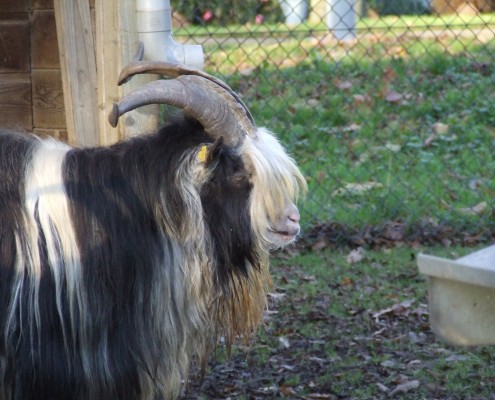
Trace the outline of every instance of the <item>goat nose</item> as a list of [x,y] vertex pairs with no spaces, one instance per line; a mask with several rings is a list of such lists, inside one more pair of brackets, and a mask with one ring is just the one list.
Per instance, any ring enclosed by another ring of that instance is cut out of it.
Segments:
[[300,215],[299,211],[295,205],[292,205],[288,207],[287,214],[287,218],[291,221],[295,223],[299,223],[300,219]]

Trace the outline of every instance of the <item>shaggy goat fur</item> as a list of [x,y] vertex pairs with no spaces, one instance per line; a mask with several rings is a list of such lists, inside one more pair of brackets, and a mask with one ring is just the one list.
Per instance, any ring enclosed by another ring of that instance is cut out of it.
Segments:
[[266,291],[270,284],[268,269],[268,252],[273,245],[267,233],[284,206],[295,199],[304,183],[301,173],[269,131],[258,129],[258,139],[247,138],[239,149],[231,148],[218,139],[214,144],[197,122],[185,118],[154,134],[135,138],[109,147],[74,149],[52,140],[0,131],[0,316],[0,399],[171,399],[177,397],[192,361],[202,359],[220,334],[230,343],[239,335],[250,335],[259,322],[266,304]]

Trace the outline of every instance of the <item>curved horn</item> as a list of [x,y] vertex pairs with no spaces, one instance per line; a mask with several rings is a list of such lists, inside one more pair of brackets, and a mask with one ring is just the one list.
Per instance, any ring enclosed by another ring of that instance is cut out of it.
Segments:
[[127,82],[135,75],[148,73],[162,75],[172,78],[176,78],[180,76],[188,76],[186,75],[199,76],[216,84],[228,92],[244,109],[248,117],[253,124],[255,124],[254,119],[249,110],[236,93],[223,81],[198,69],[175,63],[160,61],[141,61],[139,56],[140,52],[145,50],[140,47],[136,55],[133,59],[121,72],[118,79],[118,84],[121,85]]
[[[135,63],[142,61],[142,60],[144,56],[144,46],[143,42],[139,42],[137,51],[136,52],[130,64]],[[119,86],[123,84],[128,82],[132,77],[133,75],[129,74],[121,79],[119,75],[118,86],[119,84]],[[122,73],[130,66],[128,65],[122,70],[120,75],[122,76]]]
[[196,75],[184,75],[172,80],[157,80],[141,87],[130,93],[114,105],[109,117],[110,124],[115,127],[121,115],[138,107],[150,104],[167,104],[181,108],[185,114],[194,118],[202,124],[206,132],[214,139],[223,136],[227,144],[237,146],[244,140],[245,135],[256,136],[256,128],[246,110],[232,95],[229,91],[212,81]]

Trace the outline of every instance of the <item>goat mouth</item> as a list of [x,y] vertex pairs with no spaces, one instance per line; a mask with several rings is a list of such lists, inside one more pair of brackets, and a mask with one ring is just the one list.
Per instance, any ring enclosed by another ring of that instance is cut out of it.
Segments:
[[299,233],[299,230],[295,231],[274,230],[270,230],[270,233],[276,238],[277,242],[281,242],[283,244],[289,244],[293,242],[296,238]]

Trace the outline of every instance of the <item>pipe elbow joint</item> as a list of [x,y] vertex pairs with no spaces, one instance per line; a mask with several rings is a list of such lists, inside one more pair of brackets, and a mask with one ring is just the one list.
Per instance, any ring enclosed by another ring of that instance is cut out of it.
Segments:
[[203,69],[204,61],[203,49],[201,45],[186,45],[178,43],[173,39],[172,30],[172,22],[170,4],[170,0],[137,0],[136,10],[137,16],[137,28],[140,41],[143,42],[145,51],[144,55],[144,59],[148,60],[173,62],[185,65],[199,69]]

